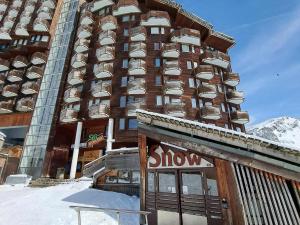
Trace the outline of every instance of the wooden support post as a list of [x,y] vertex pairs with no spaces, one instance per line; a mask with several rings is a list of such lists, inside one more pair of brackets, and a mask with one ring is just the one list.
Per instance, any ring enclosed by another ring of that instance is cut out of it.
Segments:
[[139,144],[140,162],[140,180],[141,178],[140,187],[140,198],[141,210],[145,210],[146,202],[145,194],[146,188],[146,176],[147,158],[147,138],[145,135],[139,134],[138,137]]

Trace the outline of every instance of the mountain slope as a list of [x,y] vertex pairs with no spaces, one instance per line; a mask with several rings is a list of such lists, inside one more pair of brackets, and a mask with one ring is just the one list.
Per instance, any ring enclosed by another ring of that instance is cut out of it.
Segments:
[[277,118],[271,119],[259,124],[255,125],[247,130],[247,133],[271,140],[291,147],[300,148],[300,120],[295,118],[289,117],[281,117]]

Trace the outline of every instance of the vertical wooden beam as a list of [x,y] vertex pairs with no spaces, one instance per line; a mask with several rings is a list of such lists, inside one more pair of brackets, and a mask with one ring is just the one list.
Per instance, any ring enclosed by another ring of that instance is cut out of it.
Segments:
[[140,159],[140,180],[141,178],[140,187],[140,204],[141,210],[145,210],[146,204],[146,195],[145,197],[146,191],[146,177],[147,159],[147,138],[146,136],[142,134],[138,134],[138,140]]

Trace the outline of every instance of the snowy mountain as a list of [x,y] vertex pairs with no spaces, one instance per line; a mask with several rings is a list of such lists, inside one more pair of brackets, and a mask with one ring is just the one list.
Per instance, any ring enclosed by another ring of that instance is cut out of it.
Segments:
[[281,117],[277,118],[271,119],[259,124],[255,125],[247,130],[247,133],[255,135],[264,138],[286,145],[300,149],[300,119],[298,119],[290,117]]

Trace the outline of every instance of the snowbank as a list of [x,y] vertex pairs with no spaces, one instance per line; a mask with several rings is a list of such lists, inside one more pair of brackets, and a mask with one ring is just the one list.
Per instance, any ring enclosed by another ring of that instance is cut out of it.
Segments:
[[[68,207],[72,205],[124,209],[139,210],[139,199],[136,197],[130,197],[126,195],[111,192],[107,192],[88,188],[92,182],[89,181],[82,181],[45,188],[33,188],[18,186],[0,186],[0,225],[77,225],[77,213]],[[93,225],[113,225],[117,224],[115,215],[106,213],[98,213],[82,212],[82,224]],[[139,220],[138,216],[130,216],[121,216],[121,225],[139,225]]]

